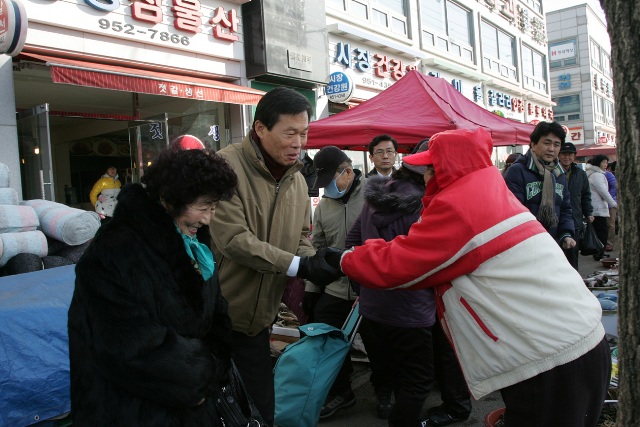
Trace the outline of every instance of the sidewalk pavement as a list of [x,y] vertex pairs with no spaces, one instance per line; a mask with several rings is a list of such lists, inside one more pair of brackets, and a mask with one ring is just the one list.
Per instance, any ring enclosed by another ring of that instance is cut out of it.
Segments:
[[[320,421],[319,427],[387,427],[388,421],[377,418],[376,413],[376,399],[374,391],[369,379],[370,371],[368,363],[354,362],[354,372],[352,378],[352,384],[356,397],[356,406],[339,411],[329,419]],[[454,427],[485,427],[484,417],[489,413],[504,406],[500,393],[497,391],[486,396],[478,401],[473,401],[473,408],[470,417],[465,421],[450,425]],[[585,278],[597,271],[607,270],[600,261],[595,261],[592,256],[580,256],[578,273]],[[425,419],[427,409],[441,404],[439,391],[436,384],[423,408],[422,414]],[[619,257],[618,247],[610,253],[611,257]]]

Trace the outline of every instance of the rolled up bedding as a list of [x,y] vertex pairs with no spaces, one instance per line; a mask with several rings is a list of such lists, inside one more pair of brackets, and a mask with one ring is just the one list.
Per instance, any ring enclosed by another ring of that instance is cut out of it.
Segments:
[[47,256],[48,252],[46,237],[40,230],[15,233],[6,233],[0,234],[0,267],[4,266],[10,259],[19,254],[24,253],[37,255],[41,257]]
[[0,188],[0,205],[19,205],[19,200],[17,192],[12,188]]
[[9,205],[0,205],[0,233],[10,233],[30,231],[36,230],[40,225],[37,214],[33,208],[29,206]]
[[61,241],[69,245],[80,245],[92,239],[100,226],[100,218],[95,212],[91,212],[69,207],[63,204],[58,203],[45,200],[29,200],[21,202],[21,205],[30,206],[34,209],[38,217],[40,224],[40,228],[45,235]]

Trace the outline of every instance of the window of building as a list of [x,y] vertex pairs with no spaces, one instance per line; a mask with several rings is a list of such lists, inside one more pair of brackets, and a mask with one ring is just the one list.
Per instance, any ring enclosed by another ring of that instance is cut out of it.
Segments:
[[545,56],[525,45],[522,45],[522,70],[524,83],[525,87],[530,88],[537,91],[546,93],[547,89],[546,62]]
[[531,9],[540,14],[542,14],[542,4],[541,0],[521,0],[522,2],[523,3],[530,7]]
[[601,55],[601,49],[599,45],[591,39],[591,63],[593,67],[599,70],[602,70]]
[[569,95],[552,98],[552,101],[558,104],[553,109],[554,120],[561,122],[576,120],[581,120],[581,109],[580,94],[575,94],[573,95]]
[[405,0],[325,0],[329,11],[334,10],[338,12],[342,16],[345,14],[363,21],[367,21],[370,26],[376,30],[388,30],[392,33],[404,36],[408,36],[407,21],[407,12]]
[[603,74],[609,77],[612,77],[612,72],[610,60],[610,55],[602,50],[602,68]]
[[600,123],[605,123],[604,114],[604,99],[598,95],[594,95],[594,105],[595,121],[599,122]]
[[482,20],[481,27],[481,39],[483,55],[483,69],[487,72],[498,75],[513,80],[517,80],[517,69],[515,59],[515,38],[490,24]]
[[553,69],[558,68],[575,65],[577,64],[577,40],[574,38],[570,39],[549,43],[549,67]]
[[448,0],[423,0],[420,5],[422,43],[425,48],[434,47],[448,52],[459,58],[472,62],[474,61],[473,51],[474,47],[471,12],[452,1]]
[[615,124],[615,106],[612,102],[603,99],[604,107],[604,119],[606,124],[610,126],[614,126]]

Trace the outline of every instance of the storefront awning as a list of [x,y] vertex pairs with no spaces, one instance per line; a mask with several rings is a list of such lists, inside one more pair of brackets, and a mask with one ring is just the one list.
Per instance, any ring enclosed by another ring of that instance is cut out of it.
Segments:
[[149,94],[226,103],[250,105],[256,105],[264,93],[263,91],[215,80],[145,70],[121,66],[110,65],[92,62],[47,56],[38,54],[22,53],[27,57],[43,61],[50,67],[53,83],[59,83]]

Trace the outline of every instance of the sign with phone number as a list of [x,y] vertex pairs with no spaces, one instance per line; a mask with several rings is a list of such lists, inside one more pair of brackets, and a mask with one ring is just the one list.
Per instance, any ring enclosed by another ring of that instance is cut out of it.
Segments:
[[164,31],[159,31],[151,28],[137,27],[131,24],[119,22],[120,21],[112,21],[103,18],[98,20],[99,27],[103,30],[111,30],[117,33],[121,33],[136,36],[139,34],[143,37],[147,37],[152,40],[158,40],[169,43],[186,45],[187,47],[190,43],[190,38],[187,36],[176,34]]
[[[65,31],[72,30],[102,35],[107,37],[123,39],[135,43],[160,46],[240,62],[244,57],[243,45],[216,38],[212,32],[213,25],[203,19],[201,33],[194,33],[177,29],[174,25],[175,20],[171,8],[172,2],[161,2],[162,21],[156,23],[139,21],[132,17],[132,1],[92,0],[101,4],[101,8],[91,7],[86,1],[70,0],[23,0],[30,21],[48,26],[64,28]],[[212,6],[223,7],[225,11],[233,9],[234,3],[227,1],[216,1],[215,5],[202,2],[200,9],[201,16],[214,16],[216,9]],[[220,62],[217,69],[211,69],[211,73],[225,73],[230,71]],[[42,34],[44,45],[50,39],[52,44],[55,39]],[[155,0],[142,4],[159,3],[161,0]],[[90,39],[83,38],[83,43],[91,43]],[[107,3],[113,6],[104,10]],[[102,52],[107,55],[117,52]],[[114,45],[113,49],[121,49]],[[111,45],[105,48],[111,49]]]

